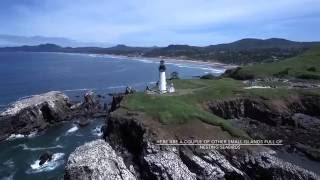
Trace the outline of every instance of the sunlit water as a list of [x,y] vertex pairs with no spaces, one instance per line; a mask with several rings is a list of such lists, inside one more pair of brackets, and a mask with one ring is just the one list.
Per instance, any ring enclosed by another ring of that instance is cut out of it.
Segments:
[[[137,89],[142,90],[148,85],[153,85],[158,79],[158,62],[153,60],[141,59],[114,58],[106,56],[79,54],[45,53],[28,53],[20,52],[18,53],[0,53],[0,110],[4,108],[10,103],[20,98],[53,90],[59,90],[64,92],[74,100],[80,100],[85,92],[90,89],[101,95],[106,102],[110,101],[109,93],[123,91],[127,85],[133,86]],[[69,155],[75,148],[91,140],[98,139],[101,135],[100,128],[104,121],[103,119],[97,119],[92,121],[88,126],[81,128],[70,122],[59,124],[33,137],[29,137],[5,141],[0,143],[0,179],[6,178],[11,179],[62,179],[64,171],[64,166]],[[175,62],[167,63],[167,75],[176,70],[182,78],[191,78],[207,73],[220,74],[225,70],[220,67],[213,68],[206,64],[197,64],[177,61]],[[41,154],[48,150],[54,153],[53,161],[42,166],[38,166],[38,159]]]

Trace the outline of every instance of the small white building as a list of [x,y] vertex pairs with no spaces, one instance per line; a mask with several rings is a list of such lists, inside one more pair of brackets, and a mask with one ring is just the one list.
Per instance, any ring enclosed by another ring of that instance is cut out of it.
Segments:
[[175,87],[174,89],[173,83],[171,83],[168,89],[169,94],[170,93],[174,93],[175,91]]

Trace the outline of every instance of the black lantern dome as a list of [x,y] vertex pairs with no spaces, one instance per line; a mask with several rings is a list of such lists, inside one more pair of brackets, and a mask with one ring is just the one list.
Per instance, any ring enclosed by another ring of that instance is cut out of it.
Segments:
[[164,60],[161,60],[160,63],[159,70],[160,72],[164,72],[166,69],[166,68],[164,64]]

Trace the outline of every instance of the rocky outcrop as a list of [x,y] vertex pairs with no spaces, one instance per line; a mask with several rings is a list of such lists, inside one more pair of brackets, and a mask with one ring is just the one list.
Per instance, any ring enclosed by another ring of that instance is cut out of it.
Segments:
[[47,93],[39,95],[32,96],[18,101],[10,105],[5,111],[0,114],[0,119],[1,123],[0,128],[0,139],[2,140],[6,138],[11,134],[21,134],[26,135],[34,131],[42,130],[51,124],[63,121],[67,118],[71,111],[70,107],[72,105],[68,97],[64,94],[60,92],[56,91],[52,91]]
[[288,118],[292,116],[293,114],[298,113],[308,114],[312,116],[320,116],[320,96],[310,96],[306,95],[304,96],[291,96],[286,99],[280,99],[272,100],[261,98],[243,97],[221,100],[209,101],[206,105],[210,111],[216,115],[226,119],[245,117],[258,120],[262,122],[266,123],[270,125],[279,125],[283,124],[288,123],[294,124],[294,122],[287,122]]
[[42,154],[39,158],[40,162],[39,163],[40,166],[44,164],[45,162],[53,160],[52,159],[53,153],[48,151],[46,151],[46,152]]
[[143,157],[144,165],[145,169],[148,170],[148,174],[144,174],[155,179],[166,179],[164,180],[176,179],[195,180],[196,178],[196,174],[191,172],[186,164],[184,164],[179,156],[179,152],[172,150],[169,150],[165,151],[160,151],[148,154],[147,154]]
[[[57,91],[51,91],[43,94],[31,96],[20,100],[13,103],[4,111],[0,113],[0,141],[5,139],[9,137],[21,136],[25,136],[31,133],[41,131],[52,125],[63,121],[70,120],[77,117],[80,118],[86,118],[86,120],[91,116],[106,116],[106,111],[102,111],[98,100],[93,93],[89,93],[85,95],[84,102],[79,103],[75,103],[70,100],[64,93]],[[83,125],[88,122],[83,121]]]
[[120,95],[112,96],[112,99],[113,97],[111,104],[111,108],[110,106],[109,112],[115,111],[115,110],[119,108],[120,104],[121,100],[122,102],[123,96],[124,95],[118,94]]
[[[106,115],[106,111],[101,105],[99,99],[100,101],[101,94],[100,96],[91,91],[89,91],[85,93],[83,97],[83,102],[79,102],[73,105],[71,108],[73,112],[72,115],[83,119],[84,118],[88,119],[88,117],[102,117]],[[81,124],[81,122],[78,123]]]
[[274,156],[274,151],[264,148],[247,148],[236,151],[225,150],[223,151],[219,150],[203,151],[199,151],[181,150],[182,158],[187,165],[197,174],[197,179],[317,179],[318,177],[313,173],[309,171],[303,169],[290,163],[285,162],[279,159]]
[[79,147],[69,156],[68,161],[66,167],[65,179],[70,180],[85,180],[94,179],[101,180],[105,179],[120,180],[135,180],[135,177],[125,165],[123,159],[119,157],[109,144],[102,140],[97,140],[85,144]]
[[296,113],[303,113],[308,114],[314,116],[320,116],[320,98],[316,96],[312,97],[304,96],[306,97],[292,97],[292,99],[286,99],[270,100],[259,98],[255,98],[243,97],[231,99],[216,101],[209,101],[206,105],[211,112],[225,119],[242,118],[244,117],[258,120],[258,121],[274,126],[286,124],[291,124],[292,126],[295,122],[291,118],[292,115]]
[[214,114],[226,119],[233,119],[232,122],[242,129],[244,129],[252,138],[259,139],[281,139],[288,145],[284,147],[286,151],[293,148],[300,151],[305,154],[310,158],[314,160],[320,160],[320,141],[316,137],[320,137],[320,131],[319,133],[320,123],[320,100],[319,96],[314,96],[304,95],[306,96],[292,97],[285,99],[270,100],[255,98],[237,98],[220,101],[211,101],[207,103],[207,107]]

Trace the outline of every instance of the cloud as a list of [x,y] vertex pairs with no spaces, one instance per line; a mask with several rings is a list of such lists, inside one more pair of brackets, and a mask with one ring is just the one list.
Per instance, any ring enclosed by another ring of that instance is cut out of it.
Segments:
[[[311,40],[310,31],[316,32],[320,30],[309,21],[319,22],[320,4],[318,0],[236,0],[151,0],[89,0],[19,0],[2,0],[0,4],[5,10],[0,13],[0,19],[4,27],[0,29],[1,34],[58,36],[70,38],[82,41],[94,41],[129,44],[134,45],[164,45],[172,43],[178,43],[203,45],[230,41],[246,37],[259,37],[266,38],[270,36],[279,37],[284,37],[296,40]],[[314,40],[320,40],[320,35],[314,33]]]

